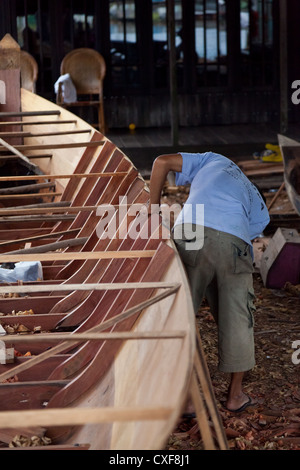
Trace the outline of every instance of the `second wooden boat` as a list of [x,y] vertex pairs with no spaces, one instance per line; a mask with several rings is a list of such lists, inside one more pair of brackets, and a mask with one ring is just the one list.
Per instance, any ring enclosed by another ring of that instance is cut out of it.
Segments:
[[280,146],[284,161],[284,180],[286,191],[293,206],[299,215],[300,213],[300,143],[292,139],[282,135],[278,135],[278,141]]

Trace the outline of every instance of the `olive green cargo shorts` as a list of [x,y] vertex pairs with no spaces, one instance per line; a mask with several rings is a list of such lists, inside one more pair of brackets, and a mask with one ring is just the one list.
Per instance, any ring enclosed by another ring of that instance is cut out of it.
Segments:
[[184,228],[183,236],[179,239],[177,229],[182,229],[182,226],[176,227],[174,234],[174,240],[186,270],[189,281],[194,308],[197,313],[204,297],[206,298],[218,327],[219,371],[231,373],[247,371],[254,367],[255,363],[254,340],[253,328],[254,324],[253,314],[255,310],[252,272],[253,274],[253,263],[249,245],[237,237],[211,228],[201,227],[203,232],[203,246],[199,249],[189,249],[192,245],[190,240],[195,232],[195,226],[187,224]]

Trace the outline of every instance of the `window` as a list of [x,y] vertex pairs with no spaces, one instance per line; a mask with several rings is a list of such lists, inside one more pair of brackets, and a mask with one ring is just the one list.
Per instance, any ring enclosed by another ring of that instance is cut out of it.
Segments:
[[135,0],[120,0],[118,1],[109,1],[110,30],[110,45],[111,63],[113,87],[117,89],[125,89],[138,87],[141,83],[140,68],[140,61],[138,55],[138,40],[136,28],[136,21]]
[[195,46],[197,57],[197,82],[198,86],[205,86],[226,85],[227,81],[227,43],[226,20],[226,4],[225,0],[195,0]]
[[73,0],[68,0],[63,2],[62,12],[63,34],[63,38],[64,56],[73,49],[84,47],[95,48],[95,21],[94,2],[84,0],[80,2],[77,2]]
[[[152,0],[152,36],[153,46],[154,68],[154,88],[167,88],[169,81],[169,60],[168,37],[167,4],[166,0]],[[175,32],[176,36],[175,41],[176,41],[175,45],[177,54],[177,63],[179,68],[183,61],[184,57],[182,45],[182,9],[181,0],[175,0]]]
[[39,0],[23,0],[17,2],[16,9],[17,40],[21,48],[29,52],[36,60],[38,64],[39,70],[37,87],[40,93],[44,93],[53,87],[52,80],[52,54],[50,42],[50,33],[49,14],[47,5]]
[[258,86],[269,85],[273,83],[273,29],[273,0],[242,0],[240,3],[241,12],[240,17],[241,25],[241,49],[243,69],[243,86]]
[[[13,30],[21,47],[31,53],[39,64],[37,91],[47,98],[53,96],[53,85],[59,75],[59,68],[62,58],[74,48],[89,47],[98,50],[105,58],[107,65],[107,77],[104,85],[107,96],[121,96],[125,94],[158,94],[168,92],[169,85],[168,0],[50,0],[11,0],[12,12],[16,14],[16,26]],[[276,75],[274,71],[279,58],[275,56],[279,40],[274,35],[274,22],[278,21],[278,1],[268,0],[242,0],[234,2],[227,0],[174,0],[175,36],[178,93],[195,93],[208,88],[225,90],[228,86],[245,89],[276,86]]]

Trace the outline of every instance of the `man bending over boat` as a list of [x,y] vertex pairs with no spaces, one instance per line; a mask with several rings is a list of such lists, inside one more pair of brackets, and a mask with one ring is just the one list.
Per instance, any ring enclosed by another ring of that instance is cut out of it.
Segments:
[[173,236],[188,275],[195,314],[198,310],[205,296],[218,327],[219,371],[231,374],[226,403],[227,410],[238,412],[254,404],[254,400],[244,393],[242,385],[244,373],[254,367],[255,363],[253,324],[254,302],[253,278],[253,254],[251,241],[260,235],[269,222],[269,215],[264,201],[259,191],[233,162],[224,156],[210,152],[204,153],[184,153],[159,156],[154,162],[150,180],[150,198],[149,213],[153,213],[159,207],[162,189],[169,172],[175,172],[175,182],[177,186],[190,184],[189,196],[174,225]]

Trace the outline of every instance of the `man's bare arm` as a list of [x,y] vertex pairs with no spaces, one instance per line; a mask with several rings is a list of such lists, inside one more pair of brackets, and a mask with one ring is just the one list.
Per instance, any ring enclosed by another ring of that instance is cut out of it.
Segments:
[[182,168],[182,156],[179,154],[168,154],[157,157],[153,164],[150,180],[150,207],[155,204],[160,204],[161,195],[162,189],[166,179],[167,175],[170,171],[181,172]]

